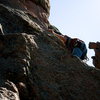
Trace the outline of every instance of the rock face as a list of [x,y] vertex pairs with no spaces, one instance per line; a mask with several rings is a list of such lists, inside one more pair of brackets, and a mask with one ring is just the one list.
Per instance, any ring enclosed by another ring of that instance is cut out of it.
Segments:
[[47,30],[49,24],[48,20],[49,12],[49,1],[47,0],[0,0],[0,55],[0,100],[100,100],[100,70],[87,65],[87,64],[83,63],[80,59],[71,57],[70,53],[59,39]]
[[93,56],[92,55],[93,63],[95,67],[100,69],[100,42],[94,43],[95,42],[90,42],[89,44],[89,48],[92,49],[94,49],[95,53],[95,56]]
[[[31,32],[31,31],[34,27],[34,30],[42,31],[47,30],[49,24],[48,20],[49,12],[49,1],[47,0],[36,0],[36,4],[35,2],[34,4],[35,0],[31,1],[33,0],[0,0],[1,5],[0,6],[0,24],[1,24],[5,34],[14,33],[21,33],[23,32],[28,33],[25,31]],[[46,3],[44,3],[42,5],[42,1]],[[40,3],[40,7],[39,5]]]

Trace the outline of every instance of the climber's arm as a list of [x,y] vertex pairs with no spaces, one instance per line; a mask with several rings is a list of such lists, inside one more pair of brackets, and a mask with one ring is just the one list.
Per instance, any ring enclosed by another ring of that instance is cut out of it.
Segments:
[[56,33],[52,30],[50,28],[49,32],[53,33],[55,35],[59,38],[60,38],[65,44],[67,40],[64,35],[60,35]]
[[62,35],[56,34],[55,32],[55,35],[59,38],[65,43],[66,43],[66,38]]

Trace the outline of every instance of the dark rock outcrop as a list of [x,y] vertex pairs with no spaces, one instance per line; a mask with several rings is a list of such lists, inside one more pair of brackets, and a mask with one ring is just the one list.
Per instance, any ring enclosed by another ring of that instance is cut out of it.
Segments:
[[93,64],[95,67],[100,69],[100,42],[94,43],[95,42],[90,42],[89,44],[89,48],[92,49],[94,49],[95,53],[95,56],[92,56],[93,62]]
[[[48,0],[36,0],[36,3],[31,0],[23,0],[24,4],[18,4],[19,0],[9,0],[9,4],[7,0],[1,0],[0,3],[0,31],[1,29],[0,36],[0,100],[55,100],[99,100],[100,98],[100,70],[97,69],[87,65],[79,59],[77,58],[72,58],[70,54],[70,53],[59,39],[51,33],[47,31],[47,28],[49,24],[48,20],[49,10],[45,10],[50,8],[48,8],[49,4]],[[33,4],[37,8],[31,9],[29,9],[29,5],[30,5],[31,8]],[[28,6],[24,2],[30,2]],[[42,16],[42,14],[48,15],[46,17]],[[43,3],[39,1],[43,1],[45,3]],[[46,4],[48,6],[43,6]],[[39,9],[39,12],[36,11]]]

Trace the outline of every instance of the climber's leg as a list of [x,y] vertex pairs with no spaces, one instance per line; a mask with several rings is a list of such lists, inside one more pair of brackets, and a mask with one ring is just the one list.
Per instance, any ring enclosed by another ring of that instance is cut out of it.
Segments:
[[76,56],[80,58],[82,56],[82,52],[81,49],[76,47],[76,48],[73,49],[72,54],[74,56]]

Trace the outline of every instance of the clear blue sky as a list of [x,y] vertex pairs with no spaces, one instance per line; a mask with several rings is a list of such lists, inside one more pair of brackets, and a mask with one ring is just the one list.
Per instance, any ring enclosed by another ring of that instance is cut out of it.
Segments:
[[[77,37],[85,41],[88,48],[89,41],[90,42],[95,42],[100,41],[100,0],[50,0],[51,6],[50,15],[49,19],[50,23],[54,25],[64,34],[69,35],[69,36],[75,38],[73,37]],[[91,55],[92,56],[94,55],[94,51],[88,49],[88,56],[90,60],[87,62],[88,64],[93,66],[92,63]]]

